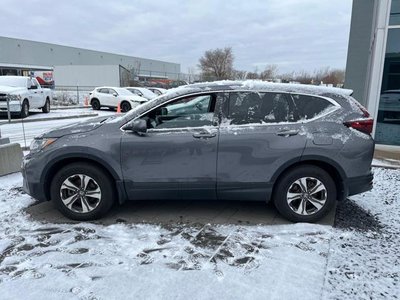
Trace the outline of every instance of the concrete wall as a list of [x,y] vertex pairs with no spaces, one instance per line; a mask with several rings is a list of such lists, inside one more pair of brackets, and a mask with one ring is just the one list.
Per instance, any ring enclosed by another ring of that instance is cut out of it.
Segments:
[[140,63],[140,69],[150,71],[155,74],[165,74],[180,73],[180,64],[156,60],[116,54],[79,48],[65,46],[47,43],[10,38],[4,37],[0,37],[0,63],[35,65],[45,66],[70,65],[121,65],[127,69],[136,68]]
[[353,0],[352,15],[347,60],[345,80],[345,87],[354,90],[353,96],[365,106],[367,103],[367,80],[369,76],[369,72],[371,61],[371,46],[373,37],[374,25],[374,18],[375,0]]
[[101,86],[105,85],[114,86],[120,86],[120,76],[119,65],[67,65],[63,66],[54,66],[54,79],[57,86]]
[[21,166],[23,155],[23,153],[21,149],[20,144],[14,143],[10,144],[0,145],[0,176],[16,172],[18,172],[21,170]]

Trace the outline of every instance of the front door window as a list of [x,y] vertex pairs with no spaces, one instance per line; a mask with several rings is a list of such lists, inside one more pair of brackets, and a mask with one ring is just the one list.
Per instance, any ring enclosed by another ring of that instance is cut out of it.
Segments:
[[185,97],[164,105],[153,110],[143,117],[147,121],[148,129],[163,129],[195,127],[200,127],[213,125],[215,102],[215,95],[198,95],[194,96]]

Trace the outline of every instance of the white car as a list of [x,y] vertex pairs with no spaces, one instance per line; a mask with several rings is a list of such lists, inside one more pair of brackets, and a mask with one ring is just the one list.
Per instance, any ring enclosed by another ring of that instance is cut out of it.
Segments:
[[156,98],[158,95],[155,94],[148,89],[147,88],[137,87],[126,87],[126,89],[130,91],[132,93],[145,98],[149,100]]
[[147,102],[147,99],[134,94],[124,88],[114,87],[98,87],[89,93],[90,97],[90,104],[94,110],[98,110],[104,107],[112,108],[113,109],[117,108],[119,103],[122,112],[126,112],[139,105],[143,103]]
[[7,103],[7,99],[9,99],[9,107],[10,113],[18,115],[23,118],[28,117],[30,109],[41,109],[45,113],[50,112],[50,102],[52,97],[52,93],[50,89],[42,88],[36,79],[34,78],[22,76],[0,76],[0,112],[8,112]]
[[167,91],[167,89],[155,87],[148,87],[150,88],[146,88],[149,90],[158,96],[159,96],[166,93]]

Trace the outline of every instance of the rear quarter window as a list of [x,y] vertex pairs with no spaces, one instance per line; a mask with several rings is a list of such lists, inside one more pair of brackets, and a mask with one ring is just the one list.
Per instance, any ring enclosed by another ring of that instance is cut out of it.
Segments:
[[335,105],[325,99],[319,97],[297,94],[292,94],[293,101],[295,106],[296,116],[298,120],[307,120],[312,119],[316,117],[333,110],[335,107]]
[[228,119],[230,119],[230,123],[237,125],[259,123],[261,124],[266,123],[270,123],[293,122],[293,114],[287,98],[285,94],[269,92],[232,92],[230,95],[228,112]]

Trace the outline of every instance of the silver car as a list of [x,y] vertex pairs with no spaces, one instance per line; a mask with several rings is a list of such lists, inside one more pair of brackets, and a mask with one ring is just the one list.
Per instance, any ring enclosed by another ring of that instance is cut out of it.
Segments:
[[35,198],[42,201],[52,200],[64,215],[77,220],[87,220],[102,217],[114,204],[132,200],[175,199],[265,201],[273,201],[280,213],[289,220],[297,222],[315,222],[328,213],[337,201],[345,200],[349,196],[372,189],[371,163],[374,150],[374,142],[371,136],[373,121],[366,110],[350,96],[349,90],[301,85],[267,83],[255,81],[234,82],[223,81],[212,83],[190,85],[170,90],[164,95],[135,108],[125,115],[111,118],[103,117],[48,132],[35,139],[23,165],[24,189]]

